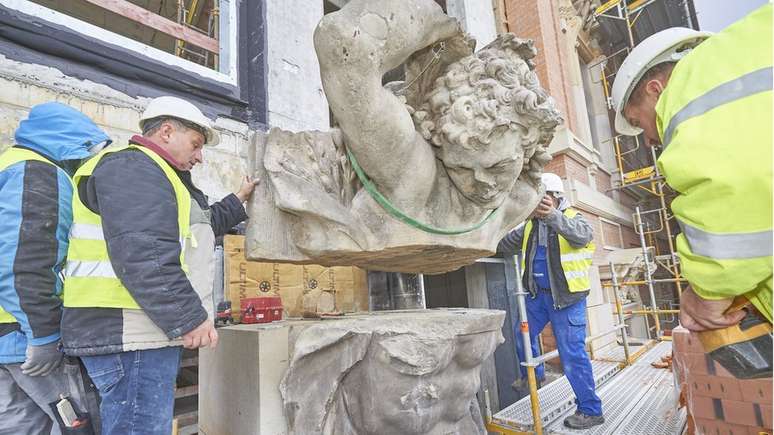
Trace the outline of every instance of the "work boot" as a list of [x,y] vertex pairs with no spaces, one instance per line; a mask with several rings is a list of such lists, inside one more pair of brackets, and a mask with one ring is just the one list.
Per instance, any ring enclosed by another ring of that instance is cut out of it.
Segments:
[[586,415],[581,412],[576,410],[575,414],[566,418],[564,421],[564,425],[569,428],[574,429],[587,429],[604,423],[604,418],[602,415],[596,416]]

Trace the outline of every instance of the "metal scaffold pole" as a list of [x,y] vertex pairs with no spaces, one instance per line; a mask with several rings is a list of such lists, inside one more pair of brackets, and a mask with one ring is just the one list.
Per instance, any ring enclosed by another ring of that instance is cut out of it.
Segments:
[[516,280],[516,298],[520,319],[520,330],[523,342],[525,361],[520,363],[526,367],[529,388],[534,430],[537,435],[542,435],[543,431],[539,400],[537,389],[537,383],[535,370],[536,366],[533,360],[526,307],[526,296],[528,293],[524,290],[522,282],[521,261],[521,253],[515,258]]
[[[609,262],[609,266],[613,284],[614,299],[619,323],[621,325],[625,325],[625,322],[619,294],[619,289],[618,282],[613,262]],[[629,345],[627,332],[625,326],[622,329],[622,339],[625,357],[625,364],[628,365],[631,363]]]
[[645,239],[644,223],[641,215],[640,208],[636,206],[636,223],[640,240],[643,256],[643,260],[645,264],[645,275],[651,301],[651,307],[654,313],[653,317],[656,331],[655,339],[659,339],[661,336],[660,318],[656,313],[658,310],[655,297],[655,292],[653,284],[651,267],[651,263],[648,255],[648,251]]

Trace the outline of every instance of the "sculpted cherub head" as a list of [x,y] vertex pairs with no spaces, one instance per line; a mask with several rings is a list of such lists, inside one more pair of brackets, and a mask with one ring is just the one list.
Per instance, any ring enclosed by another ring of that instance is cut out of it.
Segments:
[[453,183],[466,198],[483,207],[494,208],[503,203],[522,170],[526,159],[530,158],[538,147],[544,147],[551,141],[555,128],[563,121],[553,101],[540,86],[531,59],[537,55],[532,41],[520,39],[511,34],[503,34],[486,47],[447,66],[426,95],[421,104],[412,114],[417,130],[434,148],[438,157],[443,163]]

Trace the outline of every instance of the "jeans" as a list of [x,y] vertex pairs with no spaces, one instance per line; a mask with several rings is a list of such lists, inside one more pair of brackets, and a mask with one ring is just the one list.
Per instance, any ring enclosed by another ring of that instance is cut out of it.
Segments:
[[[539,355],[539,344],[536,338],[550,321],[556,341],[564,373],[574,391],[579,411],[585,414],[594,416],[602,414],[601,401],[595,392],[595,385],[591,363],[585,349],[586,327],[586,300],[584,299],[560,310],[555,310],[551,291],[539,290],[535,298],[527,297],[526,303],[531,345],[533,357]],[[520,339],[516,341],[519,360],[524,361],[523,343]],[[536,368],[536,376],[539,381],[544,379],[544,368],[542,364]],[[520,366],[522,378],[526,377],[526,367]],[[521,337],[517,323],[516,336]]]
[[103,435],[128,435],[132,434],[153,435],[167,435],[171,433],[174,403],[174,390],[182,351],[182,347],[164,347],[166,348],[132,351],[114,354],[82,357],[82,361],[100,394],[101,400],[100,410]]
[[[97,412],[95,396],[88,389],[88,379],[83,379],[77,359],[63,361],[61,365],[46,376],[29,376],[21,373],[20,363],[0,364],[0,435],[60,435],[62,431],[50,405],[60,400],[60,395],[68,396],[78,411],[88,413],[90,417]],[[88,427],[83,427],[84,433],[88,433]],[[95,421],[92,417],[92,422],[99,422],[98,415]]]

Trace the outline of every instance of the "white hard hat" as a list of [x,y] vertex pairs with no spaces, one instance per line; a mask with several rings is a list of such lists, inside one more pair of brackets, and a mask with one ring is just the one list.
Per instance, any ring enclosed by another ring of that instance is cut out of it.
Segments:
[[561,179],[558,175],[551,173],[543,173],[541,176],[541,180],[546,189],[547,192],[564,193],[564,187],[563,183]]
[[145,121],[163,116],[173,117],[185,121],[192,123],[200,127],[206,132],[205,145],[218,145],[220,138],[219,133],[213,128],[210,120],[195,106],[191,103],[180,98],[169,96],[161,96],[153,99],[148,105],[140,118],[139,125],[142,131]]
[[648,37],[635,47],[626,58],[616,74],[611,94],[612,102],[616,112],[615,121],[615,129],[621,134],[631,136],[639,135],[643,130],[633,126],[624,118],[623,111],[633,89],[648,70],[661,63],[678,61],[693,48],[710,36],[712,32],[697,31],[689,28],[673,27],[658,32]]

